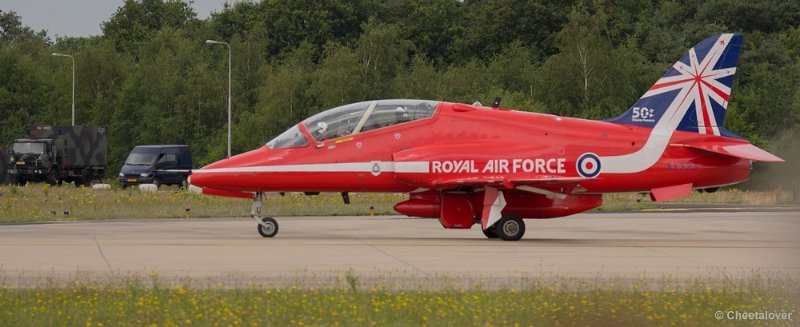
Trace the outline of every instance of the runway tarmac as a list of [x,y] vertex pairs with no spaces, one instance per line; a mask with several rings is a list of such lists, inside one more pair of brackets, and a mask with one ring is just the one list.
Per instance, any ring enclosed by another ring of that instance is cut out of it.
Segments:
[[796,212],[682,212],[678,213],[593,213],[548,220],[526,220],[527,232],[522,241],[512,242],[485,239],[477,226],[470,230],[445,230],[434,219],[418,219],[396,216],[354,217],[279,217],[280,231],[276,238],[266,240],[257,234],[255,222],[246,218],[191,219],[79,222],[38,224],[0,225],[0,284],[41,283],[47,279],[64,280],[72,278],[107,279],[155,274],[164,279],[230,282],[257,282],[340,279],[348,271],[364,278],[372,277],[392,281],[446,278],[475,281],[549,277],[608,278],[743,278],[770,275],[800,277],[800,215]]

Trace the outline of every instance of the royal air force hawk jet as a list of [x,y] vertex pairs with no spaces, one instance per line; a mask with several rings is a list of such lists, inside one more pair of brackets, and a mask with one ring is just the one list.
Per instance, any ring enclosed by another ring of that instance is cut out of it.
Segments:
[[523,219],[556,218],[586,211],[601,205],[603,192],[648,192],[653,200],[662,201],[687,196],[695,189],[711,191],[749,179],[752,161],[778,162],[783,160],[751,144],[742,137],[722,127],[743,39],[742,35],[722,34],[705,39],[692,48],[678,61],[623,115],[606,121],[597,121],[447,102],[419,100],[383,100],[359,102],[321,112],[297,124],[258,149],[216,162],[193,172],[191,183],[207,194],[254,199],[251,215],[258,223],[258,232],[265,237],[275,236],[279,226],[273,218],[260,216],[264,192],[340,192],[347,203],[347,192],[401,192],[409,194],[409,200],[394,205],[395,211],[409,216],[437,218],[445,228],[468,229],[478,223],[487,237],[518,241],[526,231]]

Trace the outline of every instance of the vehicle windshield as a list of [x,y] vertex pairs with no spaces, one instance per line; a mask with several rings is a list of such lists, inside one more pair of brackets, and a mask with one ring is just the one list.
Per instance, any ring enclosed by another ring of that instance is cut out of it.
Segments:
[[14,143],[13,148],[13,152],[21,154],[44,154],[45,145],[44,143],[34,142],[23,142],[21,143]]
[[366,110],[375,101],[367,101],[341,106],[321,112],[303,121],[303,123],[316,141],[321,141],[346,136],[352,134],[356,126]]
[[145,152],[137,151],[135,148],[129,155],[125,163],[127,165],[146,166],[150,166],[154,164],[159,154],[159,151],[153,152]]
[[297,124],[267,143],[268,148],[277,149],[296,147],[300,147],[308,145],[308,143],[305,137],[302,133]]

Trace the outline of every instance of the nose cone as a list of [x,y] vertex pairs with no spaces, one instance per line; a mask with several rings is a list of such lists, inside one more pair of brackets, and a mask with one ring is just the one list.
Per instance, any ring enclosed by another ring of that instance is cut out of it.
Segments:
[[189,181],[192,185],[200,187],[234,191],[248,190],[253,187],[249,185],[247,178],[254,174],[250,168],[263,165],[268,150],[263,148],[244,153],[230,158],[223,159],[193,171]]

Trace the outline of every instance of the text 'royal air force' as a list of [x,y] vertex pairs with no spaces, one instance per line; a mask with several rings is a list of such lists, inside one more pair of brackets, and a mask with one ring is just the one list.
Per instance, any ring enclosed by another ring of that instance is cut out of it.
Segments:
[[565,164],[566,158],[550,158],[548,159],[540,158],[534,159],[492,159],[485,162],[477,162],[474,160],[454,160],[432,161],[430,169],[432,173],[519,173],[562,174],[566,173]]

